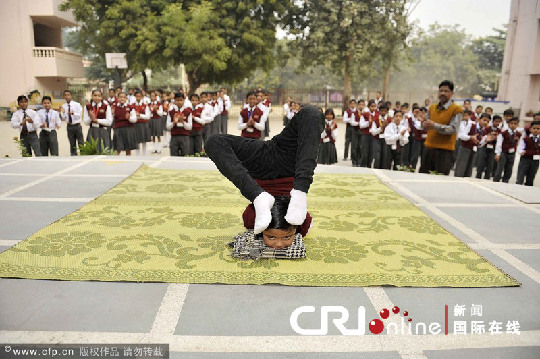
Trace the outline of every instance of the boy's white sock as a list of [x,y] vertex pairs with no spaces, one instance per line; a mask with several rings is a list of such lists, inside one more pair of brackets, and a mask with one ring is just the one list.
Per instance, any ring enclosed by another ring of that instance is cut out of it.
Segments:
[[292,189],[290,193],[291,194],[291,198],[285,218],[287,222],[293,225],[301,225],[304,221],[306,217],[307,213],[307,193],[294,189]]
[[140,145],[142,145],[142,156],[145,156],[146,154],[146,142],[144,142]]
[[267,228],[271,221],[271,213],[270,211],[275,202],[275,198],[267,192],[263,192],[257,196],[253,202],[255,209],[255,216],[254,233],[256,234],[260,233]]

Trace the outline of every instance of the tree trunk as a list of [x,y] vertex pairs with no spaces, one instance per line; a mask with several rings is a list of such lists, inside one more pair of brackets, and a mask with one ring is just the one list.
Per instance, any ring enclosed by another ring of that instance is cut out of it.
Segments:
[[198,88],[201,85],[200,80],[196,72],[197,71],[186,71],[187,75],[188,82],[188,86],[189,86],[186,92],[188,94],[190,93],[194,93]]
[[383,99],[386,101],[388,100],[388,92],[390,77],[392,65],[389,62],[388,65],[385,71],[385,75],[383,83],[382,94]]
[[141,73],[143,77],[143,87],[144,91],[148,92],[148,79],[145,71],[144,69]]
[[348,103],[351,97],[352,88],[351,81],[351,74],[353,58],[353,54],[350,50],[349,52],[346,59],[345,68],[343,76],[344,80],[343,97],[343,111],[348,108]]

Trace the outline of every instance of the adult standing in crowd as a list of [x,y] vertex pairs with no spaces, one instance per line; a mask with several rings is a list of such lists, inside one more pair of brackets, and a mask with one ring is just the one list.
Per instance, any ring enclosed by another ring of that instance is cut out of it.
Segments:
[[71,156],[76,156],[78,147],[84,144],[81,122],[82,122],[82,108],[80,104],[72,99],[72,93],[68,90],[64,90],[64,98],[66,102],[61,106],[60,110],[60,114],[62,118],[66,121],[67,125],[67,134],[70,144],[70,150]]
[[451,81],[445,80],[439,84],[439,89],[438,94],[439,102],[435,104],[430,105],[426,114],[420,114],[420,119],[422,122],[422,127],[428,131],[420,169],[419,173],[427,173],[434,171],[448,175],[453,165],[452,156],[454,152],[456,139],[462,116],[463,109],[452,100],[454,85]]

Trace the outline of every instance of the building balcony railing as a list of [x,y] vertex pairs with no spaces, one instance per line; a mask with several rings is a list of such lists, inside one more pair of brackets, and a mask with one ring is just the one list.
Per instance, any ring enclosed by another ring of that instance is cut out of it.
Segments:
[[84,77],[84,71],[82,59],[82,55],[59,48],[53,47],[34,47],[32,50],[34,74],[35,77]]

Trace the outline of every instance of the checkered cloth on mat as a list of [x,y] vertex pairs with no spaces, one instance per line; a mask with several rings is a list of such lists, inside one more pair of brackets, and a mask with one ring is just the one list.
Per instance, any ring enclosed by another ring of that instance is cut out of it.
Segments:
[[248,229],[244,232],[237,235],[234,241],[229,243],[229,246],[233,248],[231,254],[233,258],[248,259],[273,258],[278,259],[294,259],[305,258],[305,248],[301,233],[296,233],[291,245],[282,249],[275,249],[265,245],[262,235],[255,236],[253,230]]

